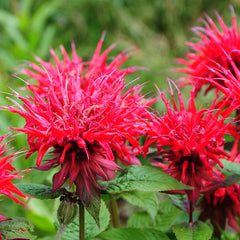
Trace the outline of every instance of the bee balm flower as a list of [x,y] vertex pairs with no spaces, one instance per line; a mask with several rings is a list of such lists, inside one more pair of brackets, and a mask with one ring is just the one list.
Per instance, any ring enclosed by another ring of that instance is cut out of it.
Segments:
[[[222,110],[224,103],[218,110],[214,110],[216,99],[213,103],[210,109],[197,110],[194,103],[194,95],[192,91],[189,102],[188,109],[185,108],[180,91],[178,97],[180,108],[178,108],[173,93],[173,109],[167,101],[163,93],[161,93],[161,97],[166,107],[167,111],[164,115],[159,117],[155,116],[152,121],[152,125],[149,129],[144,147],[145,155],[148,151],[148,147],[154,143],[156,143],[157,151],[157,158],[163,159],[155,164],[156,165],[164,168],[164,171],[183,183],[194,187],[194,189],[186,192],[191,202],[196,203],[204,186],[204,181],[215,182],[221,182],[222,180],[218,173],[215,171],[214,166],[217,164],[221,166],[220,158],[225,158],[230,156],[223,150],[224,138],[224,134],[234,134],[234,131],[232,132],[230,124],[225,124],[224,121],[232,111],[229,108],[225,114]],[[222,115],[220,120],[220,114]]]
[[[117,164],[116,157],[125,165],[136,164],[141,164],[136,157],[136,153],[140,150],[138,139],[140,135],[146,133],[146,124],[140,119],[145,117],[145,111],[151,102],[143,100],[143,95],[139,94],[140,86],[135,86],[123,93],[125,86],[123,74],[119,74],[118,69],[113,68],[109,73],[91,73],[87,79],[74,75],[71,77],[66,76],[51,66],[49,76],[59,73],[58,77],[49,77],[47,88],[43,92],[38,90],[42,85],[41,81],[38,87],[27,84],[27,88],[32,92],[33,96],[24,97],[17,93],[14,94],[23,102],[23,106],[18,104],[8,108],[11,112],[15,112],[22,116],[26,121],[26,125],[22,128],[15,129],[21,131],[28,135],[28,141],[30,148],[27,157],[38,151],[37,164],[39,170],[48,170],[55,167],[60,166],[60,170],[53,176],[53,190],[59,189],[68,179],[70,186],[75,183],[77,194],[85,205],[90,201],[93,195],[99,195],[99,186],[96,179],[109,180],[115,177],[115,172],[122,169]],[[71,65],[68,70],[66,65],[62,68],[59,66],[66,63],[59,63],[58,69],[63,69],[70,74]],[[47,158],[43,165],[42,160],[49,150],[52,156]],[[91,61],[95,64],[101,64],[97,61]],[[113,60],[116,64],[119,60]]]
[[216,13],[220,27],[219,29],[212,19],[207,15],[206,16],[207,21],[204,21],[206,27],[194,27],[193,30],[199,37],[199,39],[196,43],[190,42],[188,44],[194,51],[186,55],[186,59],[178,59],[178,61],[186,66],[186,68],[180,68],[175,70],[183,72],[188,73],[190,81],[189,84],[194,84],[196,92],[200,91],[203,85],[208,84],[209,86],[206,90],[206,92],[215,87],[213,83],[205,80],[210,78],[215,80],[220,84],[225,85],[224,81],[218,80],[218,77],[213,70],[212,72],[210,68],[215,68],[219,65],[228,70],[233,71],[232,65],[229,57],[230,55],[235,65],[239,67],[240,63],[239,59],[240,55],[240,41],[239,30],[237,26],[236,19],[233,8],[232,9],[232,27],[227,27],[222,18]]

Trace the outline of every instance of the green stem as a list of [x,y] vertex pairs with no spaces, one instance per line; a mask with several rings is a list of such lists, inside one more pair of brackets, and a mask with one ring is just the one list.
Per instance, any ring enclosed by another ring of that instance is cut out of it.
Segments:
[[117,203],[115,198],[111,195],[109,195],[110,201],[110,209],[112,221],[113,227],[116,228],[120,227],[120,223],[118,213]]
[[59,226],[57,234],[55,240],[61,240],[61,238],[65,230],[66,226],[65,224],[60,224],[60,226]]
[[79,206],[79,240],[84,240],[85,238],[85,214],[84,210],[85,210],[83,205],[80,201]]

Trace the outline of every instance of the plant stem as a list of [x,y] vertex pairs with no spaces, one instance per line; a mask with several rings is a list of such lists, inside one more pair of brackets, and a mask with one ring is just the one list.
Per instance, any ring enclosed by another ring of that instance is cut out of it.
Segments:
[[85,238],[85,212],[84,212],[85,210],[83,205],[80,201],[79,204],[79,240],[84,240]]
[[66,225],[64,224],[60,224],[60,226],[59,226],[55,240],[61,240],[61,238],[63,234],[66,227]]
[[115,198],[111,195],[109,195],[110,201],[110,209],[112,221],[113,227],[116,228],[120,227],[120,223],[118,213],[117,203]]

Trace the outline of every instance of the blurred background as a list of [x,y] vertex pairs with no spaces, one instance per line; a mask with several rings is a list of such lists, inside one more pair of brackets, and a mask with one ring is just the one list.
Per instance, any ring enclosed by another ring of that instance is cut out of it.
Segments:
[[[11,92],[8,87],[16,90],[23,85],[22,81],[13,76],[18,73],[30,61],[34,61],[34,56],[38,56],[46,60],[50,60],[49,47],[53,48],[61,59],[59,44],[64,45],[67,51],[71,55],[71,39],[75,42],[78,54],[85,60],[90,59],[104,30],[106,30],[106,35],[103,47],[105,49],[114,42],[118,42],[117,47],[109,54],[114,57],[123,50],[134,47],[140,50],[127,61],[123,66],[140,66],[145,67],[149,70],[142,70],[127,77],[128,82],[140,76],[139,84],[146,82],[143,91],[157,93],[154,83],[163,91],[167,91],[167,76],[175,80],[181,75],[171,71],[177,65],[174,59],[184,56],[190,49],[184,42],[192,40],[196,37],[191,31],[192,26],[203,26],[199,18],[204,18],[205,12],[216,21],[215,9],[219,12],[227,25],[231,25],[231,12],[229,8],[229,4],[233,5],[236,15],[240,20],[240,0],[234,0],[180,0],[90,0],[0,0],[0,92],[0,105],[12,104],[6,98],[6,92]],[[31,220],[35,226],[35,231],[39,237],[55,235],[55,228],[53,224],[55,218],[54,201],[29,200],[27,209],[9,199],[1,198],[0,212],[8,217],[23,216]],[[8,132],[9,126],[20,127],[24,126],[24,121],[16,115],[1,110],[1,135]],[[51,186],[51,178],[53,173],[44,173],[34,170],[24,177],[24,182],[44,183]],[[35,165],[35,155],[30,159],[26,160],[22,157],[14,163],[18,170],[27,168]],[[20,134],[11,143],[17,150],[22,149],[26,146],[26,137]],[[213,96],[211,92],[206,96],[200,94],[197,100],[200,104],[210,102]],[[184,94],[184,98],[187,102],[190,88],[186,87],[182,90]],[[161,104],[157,103],[154,107],[161,112]]]

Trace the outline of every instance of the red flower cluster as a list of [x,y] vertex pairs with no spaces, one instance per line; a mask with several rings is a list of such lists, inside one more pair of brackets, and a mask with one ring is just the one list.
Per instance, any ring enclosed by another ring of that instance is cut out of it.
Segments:
[[237,28],[236,17],[232,7],[232,27],[227,27],[222,18],[216,13],[221,30],[217,27],[213,20],[207,15],[206,16],[207,21],[203,23],[205,23],[205,27],[194,27],[193,30],[200,38],[196,43],[188,42],[188,44],[195,52],[188,53],[186,56],[186,59],[178,59],[179,62],[187,66],[187,68],[179,68],[175,70],[179,71],[184,72],[188,74],[191,82],[186,84],[194,84],[196,92],[200,91],[201,87],[206,84],[209,84],[209,86],[206,90],[206,92],[215,87],[212,81],[208,81],[205,79],[212,79],[225,87],[225,82],[218,78],[220,77],[212,69],[218,68],[219,65],[228,70],[229,71],[234,72],[232,61],[238,68],[240,65],[240,42],[239,29]]
[[[0,190],[0,194],[6,195],[7,196],[15,201],[15,202],[20,203],[26,206],[23,202],[13,195],[13,193],[21,197],[28,197],[22,193],[12,182],[13,179],[22,178],[22,176],[17,175],[20,173],[24,171],[20,171],[16,172],[16,170],[11,164],[11,162],[15,160],[13,159],[16,155],[18,153],[13,153],[8,155],[4,155],[9,151],[6,147],[6,142],[4,145],[3,142],[5,137],[1,135],[0,140]],[[3,220],[1,214],[0,216],[0,220]]]
[[233,227],[236,231],[240,232],[240,230],[236,216],[240,216],[240,184],[234,184],[226,188],[220,188],[215,192],[211,194],[206,194],[201,201],[200,205],[202,209],[201,215],[200,215],[199,219],[205,221],[209,218],[213,225],[217,235],[221,235],[221,229],[225,229],[226,222],[227,218],[229,226]]
[[[12,112],[16,112],[27,120],[24,128],[14,128],[27,134],[30,148],[27,157],[38,150],[37,165],[39,170],[47,170],[60,165],[61,169],[53,176],[53,190],[59,189],[68,179],[71,187],[75,182],[77,194],[85,205],[91,200],[91,196],[100,194],[97,179],[109,180],[114,178],[116,171],[121,169],[116,162],[116,158],[126,165],[141,163],[135,156],[140,149],[138,139],[140,135],[146,133],[146,125],[140,118],[145,117],[145,110],[152,102],[147,101],[139,94],[140,86],[134,86],[124,93],[125,81],[123,77],[134,69],[118,70],[121,63],[126,60],[125,54],[120,54],[107,66],[106,57],[112,47],[108,48],[100,57],[99,53],[102,43],[102,38],[90,63],[82,63],[73,47],[73,61],[69,60],[63,48],[64,61],[60,62],[52,52],[56,64],[56,68],[49,63],[40,61],[45,70],[42,70],[32,63],[31,65],[38,73],[34,74],[25,70],[30,76],[36,78],[40,84],[33,86],[27,83],[27,88],[32,92],[33,96],[25,97],[15,93],[18,98],[23,102],[23,106],[17,104],[8,108]],[[52,156],[46,159],[46,163],[41,165],[43,158],[49,150]]]
[[167,111],[164,115],[159,117],[155,116],[152,121],[152,125],[148,133],[144,148],[145,155],[148,151],[148,147],[155,142],[158,150],[157,157],[160,161],[154,164],[160,167],[164,167],[164,171],[183,183],[194,187],[194,189],[187,192],[190,201],[194,203],[198,200],[200,193],[204,187],[204,181],[213,182],[222,182],[221,176],[215,171],[214,166],[217,164],[222,167],[220,160],[220,158],[225,158],[230,156],[223,150],[224,138],[224,134],[234,134],[231,124],[225,124],[224,122],[233,109],[222,111],[225,105],[224,104],[217,110],[215,110],[216,98],[209,109],[197,110],[194,103],[194,95],[192,90],[187,111],[184,105],[180,92],[178,92],[178,99],[180,106],[179,110],[172,91],[173,103],[173,110],[163,93],[161,93],[161,97],[166,106]]

